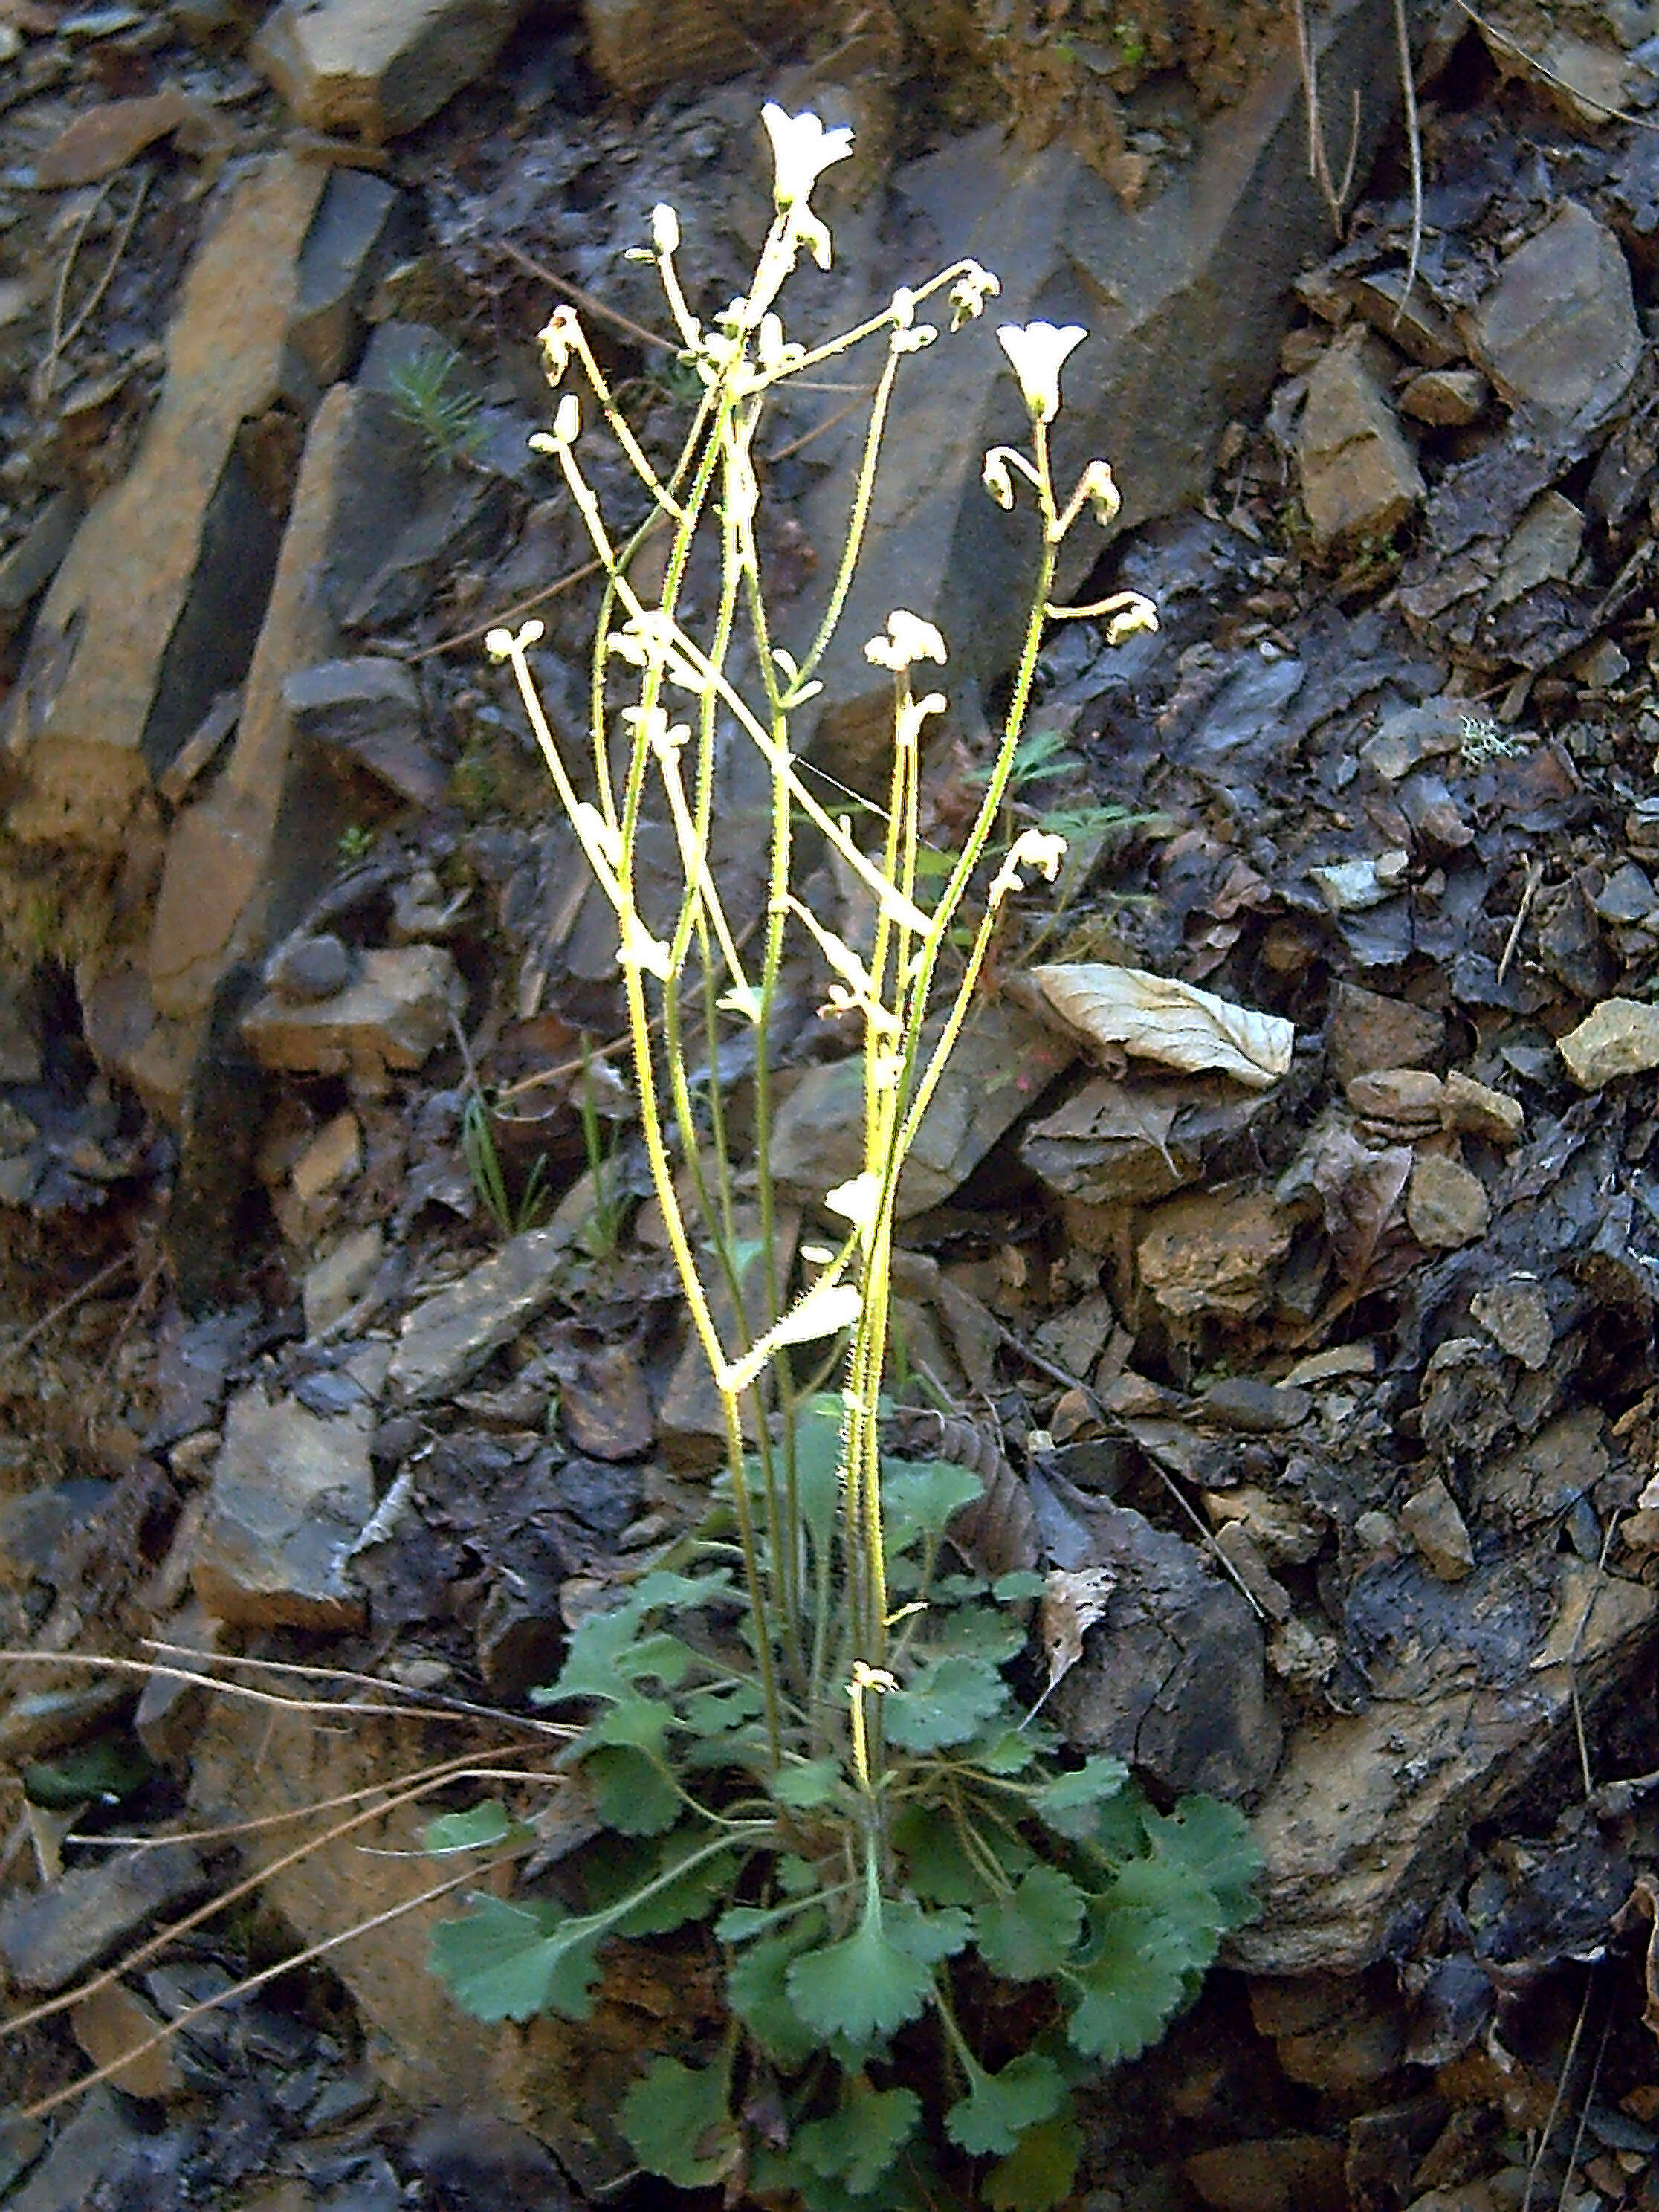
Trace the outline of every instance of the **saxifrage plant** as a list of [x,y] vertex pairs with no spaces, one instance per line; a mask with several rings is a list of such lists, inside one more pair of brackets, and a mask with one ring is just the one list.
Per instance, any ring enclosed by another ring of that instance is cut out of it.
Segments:
[[[1036,322],[998,332],[1030,421],[1031,449],[987,454],[986,489],[1006,509],[1025,485],[1042,525],[1036,586],[1005,725],[975,818],[947,874],[923,873],[919,827],[923,732],[945,699],[915,690],[915,667],[947,658],[939,630],[901,610],[865,651],[894,676],[894,731],[886,802],[871,850],[824,806],[792,749],[792,720],[812,696],[866,535],[878,457],[900,364],[937,338],[918,310],[945,291],[957,328],[1000,289],[990,272],[963,261],[843,336],[809,349],[787,340],[776,303],[804,249],[827,268],[831,242],[809,195],[852,135],[769,106],[776,210],[749,292],[705,324],[692,314],[678,272],[678,222],[659,206],[649,249],[702,398],[677,465],[660,476],[618,407],[574,310],[560,308],[542,336],[552,386],[575,367],[669,535],[659,589],[647,600],[629,574],[644,530],[616,539],[581,465],[582,400],[564,391],[544,449],[557,462],[606,578],[592,653],[586,766],[567,761],[540,707],[532,664],[539,624],[488,641],[511,668],[569,824],[614,915],[644,1146],[690,1320],[719,1391],[727,1464],[703,1523],[573,1632],[559,1679],[537,1695],[576,1723],[562,1765],[589,1790],[605,1840],[578,1855],[564,1893],[508,1901],[487,1894],[435,1933],[433,1963],[462,2005],[485,2020],[591,2015],[607,1945],[700,1926],[722,1965],[727,2024],[714,2048],[644,2065],[618,2118],[641,2167],[677,2185],[830,2212],[937,2203],[942,2178],[960,2201],[1040,2211],[1068,2194],[1079,2154],[1075,2086],[1154,2041],[1249,1908],[1255,1857],[1237,1813],[1203,1798],[1156,1812],[1114,1758],[1075,1760],[1018,1692],[1034,1574],[982,1575],[949,1543],[951,1518],[982,1492],[969,1469],[885,1457],[881,1437],[897,1182],[969,1012],[1002,908],[1033,869],[1054,878],[1064,841],[1027,830],[981,880],[1023,735],[1043,625],[1063,614],[1105,618],[1112,638],[1154,619],[1134,593],[1069,610],[1050,601],[1060,545],[1087,507],[1109,525],[1118,498],[1106,464],[1092,462],[1062,503],[1048,459],[1062,364],[1085,333]],[[797,654],[774,640],[757,544],[757,434],[774,388],[860,345],[884,343],[848,528],[818,630]],[[771,1165],[775,1015],[786,955],[806,949],[828,971],[828,1009],[862,1032],[864,1165],[823,1199],[839,1241],[804,1249],[805,1285],[790,1285]],[[752,745],[771,779],[766,897],[751,952],[710,858],[722,750]],[[859,947],[798,895],[800,850],[830,848],[870,904]],[[746,1156],[732,1142],[720,1047],[743,1029],[753,1042]],[[434,1848],[515,1847],[507,1810],[487,1805],[434,1824]],[[678,879],[641,882],[639,830],[652,817],[668,824]],[[705,538],[719,553],[714,605],[693,623],[690,561]]]

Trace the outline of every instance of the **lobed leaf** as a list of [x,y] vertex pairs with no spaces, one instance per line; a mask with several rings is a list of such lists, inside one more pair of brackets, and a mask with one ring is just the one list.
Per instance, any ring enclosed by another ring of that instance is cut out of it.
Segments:
[[1067,1962],[1082,1931],[1085,1911],[1085,1897],[1078,1885],[1059,1869],[1040,1863],[1030,1869],[1010,1895],[999,1897],[980,1907],[975,1916],[977,1948],[989,1970],[1006,1979],[1021,1981],[1042,1979],[1058,1974]]
[[587,2020],[593,2008],[592,1989],[600,1976],[596,1948],[602,1933],[587,1920],[568,1918],[550,1905],[520,1906],[482,1895],[464,1918],[437,1923],[432,1933],[429,1965],[466,2011],[489,2024],[508,2019],[524,2022],[549,2009],[574,2022]]
[[888,1740],[898,1747],[918,1753],[933,1751],[969,1740],[1005,1708],[1007,1686],[995,1666],[984,1660],[957,1655],[925,1659],[902,1689],[888,1694],[883,1704],[883,1727]]
[[618,2118],[622,2133],[643,2167],[684,2190],[709,2187],[723,2180],[737,2164],[741,2152],[739,2132],[728,2108],[729,2084],[726,2068],[717,2065],[692,2069],[674,2058],[659,2058],[624,2098]]
[[916,2093],[906,2088],[876,2090],[856,2076],[848,2083],[842,2110],[830,2118],[810,2122],[797,2131],[793,2147],[800,2161],[824,2179],[838,2181],[854,2197],[870,2196],[884,2182],[921,2118],[921,2105]]
[[1087,1965],[1066,1970],[1065,1980],[1079,1996],[1066,2029],[1070,2041],[1081,2054],[1108,2067],[1135,2057],[1153,2044],[1188,1994],[1190,1955],[1186,1943],[1160,1915],[1133,1907],[1094,1915],[1094,1940]]
[[422,1849],[430,1856],[534,1841],[534,1832],[512,1818],[500,1802],[488,1799],[464,1811],[441,1814],[427,1823],[422,1833]]
[[581,1771],[592,1786],[597,1814],[605,1826],[625,1836],[646,1836],[665,1833],[676,1824],[684,1808],[680,1795],[670,1778],[642,1752],[625,1746],[597,1749],[581,1760]]
[[822,1914],[812,1914],[746,1947],[727,1971],[726,2002],[763,2053],[781,2069],[793,2069],[805,2066],[822,2047],[821,2035],[804,2023],[789,1995],[786,1978],[794,1960],[821,1939],[824,1929]]
[[981,2197],[988,2212],[1049,2212],[1072,2196],[1083,2148],[1082,2133],[1070,2115],[1060,2115],[1027,2131],[1012,2153],[988,2172],[981,2185]]
[[1085,1841],[1095,1829],[1097,1808],[1119,1796],[1127,1781],[1127,1770],[1123,1761],[1115,1756],[1097,1755],[1088,1758],[1081,1767],[1060,1774],[1031,1792],[1030,1806],[1045,1825],[1064,1838]]
[[932,1966],[963,1947],[972,1929],[967,1913],[954,1910],[927,1915],[912,1903],[884,1901],[872,1893],[860,1926],[842,1940],[796,1959],[786,1977],[788,1996],[802,2022],[824,2038],[841,2038],[851,2047],[867,2048],[920,2014],[932,1996]]
[[995,2075],[975,2070],[969,2094],[946,2112],[945,2124],[951,2139],[970,2155],[1006,2154],[1014,2152],[1025,2130],[1053,2118],[1065,2107],[1070,2094],[1063,2074],[1052,2059],[1030,2052],[1018,2056]]

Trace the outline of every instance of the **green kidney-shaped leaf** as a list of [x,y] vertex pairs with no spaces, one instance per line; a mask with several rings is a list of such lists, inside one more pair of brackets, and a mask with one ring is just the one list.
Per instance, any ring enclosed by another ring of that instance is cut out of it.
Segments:
[[1086,1899],[1076,1883],[1058,1869],[1039,1863],[1027,1873],[1012,1893],[981,1905],[975,1917],[977,1948],[989,1970],[1006,1979],[1021,1981],[1046,1978],[1060,1972],[1075,1948],[1083,1926]]
[[1020,2054],[996,2074],[975,2073],[968,2095],[950,2109],[945,2117],[946,2133],[965,2151],[973,2155],[1012,2154],[1027,2129],[1054,2118],[1066,2106],[1069,2094],[1063,2075],[1053,2060],[1035,2053]]
[[464,1811],[438,1815],[426,1824],[422,1838],[423,1851],[431,1856],[534,1841],[534,1831],[512,1819],[499,1801],[484,1801]]
[[803,2022],[825,2038],[841,2038],[849,2047],[866,2049],[921,2013],[933,1990],[931,1966],[963,1945],[972,1927],[967,1915],[957,1910],[926,1916],[915,1905],[872,1899],[858,1928],[847,1938],[797,1958],[786,1977],[788,1996]]
[[587,1921],[565,1918],[556,1907],[535,1904],[525,1908],[488,1896],[477,1898],[466,1917],[435,1925],[431,1937],[430,1966],[466,2011],[489,2024],[507,2019],[524,2021],[550,2009],[573,2021],[586,2021],[592,2012],[592,1990],[600,1973],[596,1954],[600,1933]]
[[621,2131],[643,2167],[684,2190],[708,2187],[721,2182],[736,2165],[741,2150],[739,2133],[728,2108],[729,2086],[726,2069],[718,2064],[697,2070],[666,2057],[658,2059],[624,2098],[620,2114]]
[[1007,1687],[995,1667],[977,1657],[947,1656],[926,1660],[902,1690],[889,1694],[883,1701],[883,1727],[889,1742],[915,1752],[928,1752],[968,1741],[1005,1707]]
[[802,2163],[827,2179],[839,2181],[854,2197],[869,2196],[882,2185],[921,2118],[921,2100],[915,2092],[902,2087],[878,2091],[855,2079],[849,2082],[842,2111],[829,2118],[808,2123],[798,2130],[792,2147]]
[[663,1834],[675,1825],[684,1809],[680,1796],[666,1775],[644,1753],[625,1746],[598,1749],[583,1759],[580,1768],[592,1788],[597,1814],[605,1826],[627,1837]]
[[1070,2116],[1060,2115],[1028,2130],[1011,2154],[989,2171],[981,2185],[982,2201],[990,2212],[1048,2212],[1072,2196],[1083,2147],[1082,2133]]
[[770,1790],[778,1802],[795,1810],[811,1809],[830,1802],[836,1794],[842,1779],[841,1765],[836,1759],[825,1757],[781,1768],[770,1778]]
[[917,1462],[884,1461],[880,1481],[887,1554],[893,1558],[911,1547],[924,1535],[941,1537],[953,1514],[964,1506],[979,1502],[983,1494],[982,1480],[970,1469],[944,1460]]
[[787,1977],[792,1964],[823,1936],[823,1915],[814,1913],[769,1936],[748,1945],[732,1964],[726,1977],[726,2002],[763,2052],[778,2066],[792,2070],[805,2065],[822,2047],[823,2037],[803,2022],[787,1989]]
[[1107,2067],[1135,2057],[1156,2041],[1188,1994],[1190,1953],[1185,1940],[1158,1914],[1127,1907],[1093,1914],[1094,1936],[1088,1963],[1066,1971],[1065,1981],[1079,1996],[1067,2022],[1067,2037],[1079,2052]]
[[1079,1768],[1059,1775],[1031,1792],[1031,1808],[1050,1829],[1066,1838],[1084,1841],[1094,1832],[1098,1808],[1121,1793],[1128,1778],[1125,1763],[1115,1756],[1097,1755],[1088,1758]]

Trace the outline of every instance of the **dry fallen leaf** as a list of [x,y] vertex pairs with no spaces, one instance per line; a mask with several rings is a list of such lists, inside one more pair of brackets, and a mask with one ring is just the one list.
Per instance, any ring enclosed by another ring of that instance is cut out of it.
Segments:
[[1219,1071],[1253,1089],[1264,1089],[1288,1072],[1295,1035],[1292,1023],[1282,1018],[1242,1007],[1191,985],[1131,968],[1100,963],[1070,963],[1035,967],[1030,973],[1050,1006],[1066,1023],[1096,1044],[1122,1047],[1131,1054],[1188,1072]]
[[1048,1574],[1040,1607],[1039,1626],[1049,1674],[1043,1693],[1044,1699],[1082,1657],[1085,1632],[1103,1617],[1118,1580],[1115,1569],[1097,1566],[1069,1571],[1054,1569]]

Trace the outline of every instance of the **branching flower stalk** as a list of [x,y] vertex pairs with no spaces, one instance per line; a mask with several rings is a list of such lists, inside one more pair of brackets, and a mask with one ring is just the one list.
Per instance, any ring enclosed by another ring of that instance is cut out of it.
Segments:
[[[947,702],[914,684],[916,665],[947,660],[938,629],[900,609],[866,653],[894,674],[894,743],[880,848],[868,854],[802,779],[792,746],[792,717],[822,688],[815,674],[836,633],[868,531],[881,447],[901,364],[939,337],[917,310],[948,291],[954,329],[980,313],[997,280],[970,260],[956,263],[855,328],[810,349],[787,340],[777,303],[804,251],[827,269],[831,240],[809,201],[817,178],[851,151],[851,134],[769,106],[763,116],[775,155],[775,214],[749,291],[705,325],[692,313],[677,266],[679,228],[672,209],[657,209],[648,250],[703,398],[676,467],[665,482],[619,410],[574,308],[559,307],[541,336],[549,381],[560,393],[552,432],[532,441],[557,463],[606,579],[590,683],[592,801],[581,797],[539,702],[531,659],[542,625],[490,633],[489,651],[509,662],[561,804],[614,915],[646,1153],[692,1327],[718,1390],[771,1762],[781,1766],[788,1713],[808,1713],[819,1748],[851,1756],[878,1834],[884,1815],[879,1697],[892,1626],[884,1544],[878,1416],[890,1310],[892,1251],[899,1176],[969,1013],[1000,908],[1034,868],[1054,878],[1064,841],[1034,830],[1021,836],[988,887],[976,930],[939,1018],[932,1006],[943,962],[999,816],[1026,716],[1043,624],[1063,612],[1050,599],[1060,546],[1086,507],[1109,525],[1118,501],[1106,464],[1092,463],[1063,505],[1053,487],[1048,438],[1065,360],[1085,333],[1036,322],[999,332],[1032,423],[1031,453],[997,447],[985,459],[986,488],[1006,507],[1019,478],[1033,491],[1042,531],[1038,574],[1006,722],[975,820],[932,907],[919,896],[920,792],[925,725]],[[753,455],[769,392],[788,378],[885,336],[847,531],[818,630],[799,661],[772,640],[757,534],[761,483]],[[848,1227],[793,1303],[784,1279],[770,1158],[773,1103],[770,1029],[792,928],[805,929],[830,970],[828,1009],[861,1022],[865,1085],[863,1171],[825,1199]],[[842,1474],[844,1623],[834,1636],[806,1590],[794,1449],[798,1403],[789,1348],[848,1334]],[[749,957],[710,860],[718,765],[726,728],[757,748],[771,778],[766,903],[758,948]],[[581,463],[582,399],[563,386],[574,368],[671,537],[660,589],[647,599],[629,574],[641,533],[617,543]],[[718,1072],[721,1026],[745,1024],[756,1042],[754,1164],[763,1261],[758,1310],[749,1310]],[[873,944],[866,959],[799,902],[792,885],[798,823],[830,847],[874,902]],[[659,933],[646,920],[665,887],[640,882],[640,830],[650,810],[665,814],[678,864],[671,923]],[[702,642],[682,619],[692,551],[704,532],[717,540],[721,585]],[[701,1121],[685,1022],[688,989],[700,1009],[710,1088]],[[1146,602],[1125,593],[1087,612],[1113,616],[1115,635],[1153,619]],[[751,1438],[758,1447],[759,1482],[744,1471]],[[619,671],[634,696],[614,699]]]

